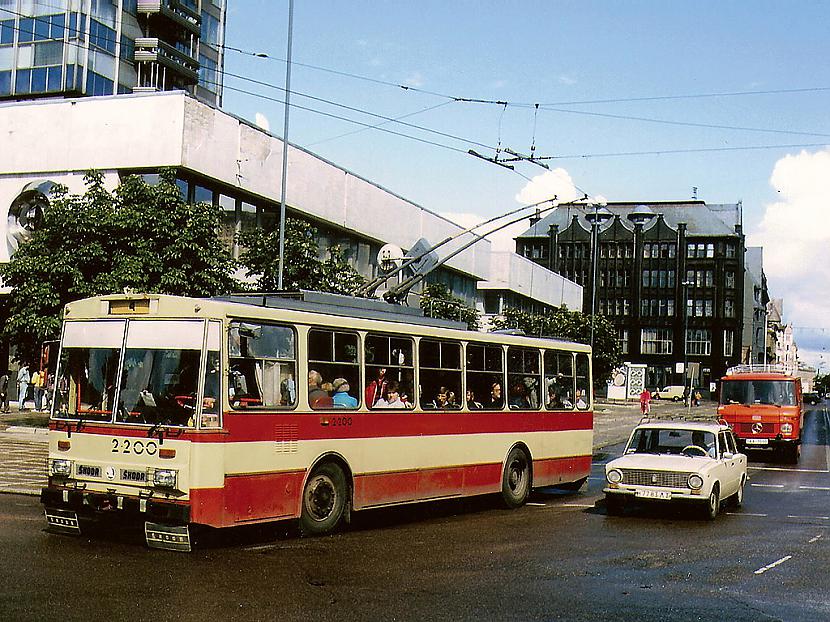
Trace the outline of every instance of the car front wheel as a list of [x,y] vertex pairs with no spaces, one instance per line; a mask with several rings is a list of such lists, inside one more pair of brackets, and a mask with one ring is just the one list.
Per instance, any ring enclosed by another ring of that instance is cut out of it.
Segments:
[[707,500],[705,507],[705,517],[709,520],[714,520],[718,515],[720,508],[719,488],[716,484],[712,489]]

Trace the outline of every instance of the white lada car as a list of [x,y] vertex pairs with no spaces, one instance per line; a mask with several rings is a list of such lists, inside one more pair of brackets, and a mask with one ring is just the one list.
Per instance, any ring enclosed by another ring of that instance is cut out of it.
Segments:
[[715,519],[723,501],[729,501],[736,507],[742,503],[747,476],[747,457],[738,451],[731,429],[727,425],[713,420],[690,420],[645,418],[633,431],[623,455],[607,464],[605,494],[607,513],[614,515],[622,514],[626,503],[638,501],[671,502],[689,502],[697,504],[708,519]]

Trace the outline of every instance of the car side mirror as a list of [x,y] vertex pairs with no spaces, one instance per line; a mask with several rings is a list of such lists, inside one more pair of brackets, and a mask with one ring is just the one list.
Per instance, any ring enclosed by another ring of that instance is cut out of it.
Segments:
[[725,460],[730,460],[734,458],[734,454],[731,452],[725,452],[722,454],[722,458]]

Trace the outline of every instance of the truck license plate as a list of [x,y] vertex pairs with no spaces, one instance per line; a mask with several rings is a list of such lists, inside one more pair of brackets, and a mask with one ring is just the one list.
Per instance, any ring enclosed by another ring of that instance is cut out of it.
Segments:
[[667,491],[655,490],[636,490],[635,493],[635,497],[640,498],[652,499],[656,499],[671,500],[671,492]]
[[764,438],[747,438],[746,440],[746,444],[749,445],[767,445],[768,443],[768,439]]

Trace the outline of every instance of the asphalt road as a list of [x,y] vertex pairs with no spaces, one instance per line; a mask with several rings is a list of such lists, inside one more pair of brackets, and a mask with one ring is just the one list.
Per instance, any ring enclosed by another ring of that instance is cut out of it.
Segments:
[[750,454],[750,483],[743,507],[708,522],[675,508],[632,509],[622,517],[606,517],[601,495],[603,462],[618,454],[621,446],[608,447],[598,456],[587,490],[576,494],[536,493],[527,506],[513,511],[500,509],[498,499],[484,498],[363,513],[347,530],[325,538],[301,539],[287,525],[205,533],[195,553],[181,554],[145,549],[140,529],[100,529],[90,538],[47,534],[36,497],[0,494],[0,620],[213,620],[743,620],[830,620],[830,417],[822,407],[808,412],[802,458],[798,467],[765,462],[766,454]]

